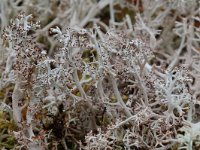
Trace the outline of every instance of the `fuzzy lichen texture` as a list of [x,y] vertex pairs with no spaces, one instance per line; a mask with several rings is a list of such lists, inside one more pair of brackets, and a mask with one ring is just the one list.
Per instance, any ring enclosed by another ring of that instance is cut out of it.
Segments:
[[[32,81],[34,80],[35,76],[35,69],[36,65],[41,59],[41,52],[37,51],[37,46],[34,41],[34,37],[29,33],[33,30],[36,30],[40,24],[31,22],[31,15],[27,16],[23,13],[20,13],[16,19],[12,21],[11,25],[5,29],[3,35],[4,39],[8,42],[8,52],[9,54],[7,60],[8,60],[6,64],[5,71],[3,74],[3,81],[11,77],[14,79],[9,82],[5,83],[5,86],[8,86],[10,84],[14,84],[14,90],[13,88],[12,98],[13,118],[16,123],[18,127],[22,129],[19,133],[15,133],[14,135],[20,134],[23,135],[15,138],[19,138],[19,141],[24,142],[25,146],[29,147],[30,145],[34,146],[38,146],[39,143],[31,139],[35,136],[32,127],[32,123],[34,112],[35,111],[30,109],[32,104],[35,100],[35,95],[34,97],[32,91],[33,85]],[[23,116],[23,108],[27,108],[27,112],[25,116]]]
[[[47,149],[51,148],[76,149],[155,149],[168,149],[174,146],[189,149],[199,148],[199,123],[200,105],[199,98],[200,92],[199,76],[200,72],[199,63],[200,32],[199,27],[200,17],[199,0],[178,1],[166,0],[136,0],[132,1],[126,0],[103,0],[99,1],[93,0],[32,1],[28,0],[0,0],[0,20],[2,36],[0,40],[0,96],[2,100],[0,104],[1,114],[8,113],[11,121],[16,125],[12,132],[8,129],[0,129],[8,135],[16,137],[15,149]],[[8,25],[10,19],[23,9],[26,13],[21,13]]]

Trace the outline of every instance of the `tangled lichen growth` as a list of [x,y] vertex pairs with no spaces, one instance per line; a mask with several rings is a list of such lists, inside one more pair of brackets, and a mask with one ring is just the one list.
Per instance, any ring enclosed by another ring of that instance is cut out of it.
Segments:
[[41,1],[15,0],[1,1],[1,14],[0,67],[0,149],[28,149],[32,150],[53,149],[83,149],[87,150],[106,149],[186,149],[190,150],[199,148],[199,81],[200,15],[199,4],[198,0],[184,1],[159,0],[109,1],[105,0],[51,1],[45,0]]

